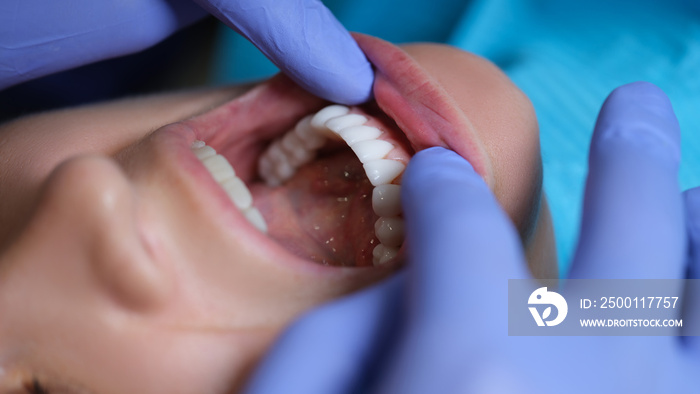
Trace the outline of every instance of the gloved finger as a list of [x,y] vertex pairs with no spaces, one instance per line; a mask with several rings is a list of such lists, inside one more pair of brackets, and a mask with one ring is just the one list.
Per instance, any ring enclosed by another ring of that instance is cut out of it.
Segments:
[[[700,278],[700,186],[683,192],[686,223],[688,238],[688,252],[687,279],[691,279],[690,286],[687,287],[683,302],[683,324],[682,332],[688,335],[694,333],[697,335],[700,331],[700,286],[694,282]],[[688,336],[683,338],[685,344],[697,352],[700,352],[700,336]]]
[[400,274],[371,288],[313,310],[294,323],[274,345],[252,377],[244,393],[250,394],[298,393],[313,394],[330,394],[354,392],[365,383],[363,379],[376,367],[374,363],[386,346],[390,344],[397,331],[398,297],[405,278]]
[[431,148],[415,154],[403,177],[402,200],[406,224],[408,261],[407,274],[407,333],[399,344],[399,349],[392,357],[389,369],[377,392],[423,393],[428,392],[454,392],[447,389],[460,376],[459,367],[464,367],[464,361],[475,355],[469,351],[493,339],[507,337],[507,279],[527,277],[527,271],[517,233],[485,183],[468,162],[454,152],[441,148]]
[[14,0],[2,0],[0,4],[0,90],[18,83],[90,63],[139,51],[158,43],[177,30],[207,15],[200,7],[190,1],[177,0],[119,1],[72,0],[68,1]]
[[681,196],[677,179],[680,156],[680,129],[669,99],[657,86],[645,82],[637,82],[617,88],[606,100],[599,115],[592,140],[589,156],[589,171],[585,194],[580,238],[571,273],[571,278],[681,278],[685,253],[685,240]]
[[370,99],[374,75],[370,64],[348,32],[319,0],[239,0],[235,1],[221,0],[196,0],[199,4],[250,41],[277,66],[297,83],[313,94],[334,102],[351,105],[361,103]]
[[[455,153],[444,148],[434,147],[417,153],[410,162],[403,178],[402,201],[406,223],[407,242],[411,291],[415,291],[416,312],[439,318],[451,318],[457,315],[452,308],[473,296],[481,298],[486,287],[497,283],[505,288],[508,278],[518,278],[527,277],[521,246],[516,231],[486,184],[467,161]],[[458,309],[465,310],[463,305]]]

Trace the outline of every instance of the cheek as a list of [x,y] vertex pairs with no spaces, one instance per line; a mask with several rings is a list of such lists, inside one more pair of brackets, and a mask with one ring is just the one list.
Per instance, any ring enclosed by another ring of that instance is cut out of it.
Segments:
[[471,121],[491,160],[493,172],[493,191],[502,206],[514,222],[524,240],[528,238],[536,218],[542,186],[542,169],[540,153],[538,126],[534,110],[528,98],[503,74],[492,65],[488,65],[482,60],[471,68],[476,71],[460,76],[453,73],[444,76],[442,81]]
[[542,185],[542,171],[537,122],[530,101],[518,91],[512,94],[504,94],[497,100],[483,102],[476,113],[470,116],[475,125],[478,134],[484,144],[493,164],[494,180],[493,190],[500,203],[516,225],[524,241],[528,238],[537,215]]
[[496,181],[494,185],[494,192],[499,201],[518,229],[524,241],[527,241],[537,217],[542,188],[542,166],[539,151],[539,144],[533,144],[531,141],[516,137],[509,136],[500,144],[496,144],[490,152],[494,166],[494,177]]
[[455,100],[472,123],[492,163],[494,193],[505,210],[514,222],[524,240],[528,239],[537,215],[541,191],[542,175],[537,122],[533,108],[528,98],[494,65],[482,58],[463,52],[437,52],[430,56],[423,56],[419,58],[423,66],[432,73]]

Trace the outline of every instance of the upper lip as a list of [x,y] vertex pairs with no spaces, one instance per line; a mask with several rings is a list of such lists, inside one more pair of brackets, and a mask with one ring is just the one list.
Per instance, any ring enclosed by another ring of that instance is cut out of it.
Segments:
[[[491,165],[483,145],[478,138],[471,122],[454,100],[435,79],[411,57],[399,47],[375,37],[354,33],[354,37],[376,69],[376,76],[373,90],[376,102],[381,109],[393,119],[406,136],[414,152],[435,146],[441,146],[455,151],[467,160],[489,185],[493,184]],[[254,141],[263,142],[284,132],[293,122],[324,105],[322,100],[306,92],[281,74],[243,96],[188,122],[198,137],[228,158],[236,160],[233,164],[237,171],[242,171],[244,182],[255,178],[255,159],[265,144],[253,145]],[[226,149],[235,151],[227,154]]]
[[373,92],[379,107],[393,119],[405,134],[415,152],[434,146],[440,146],[451,149],[469,161],[489,186],[493,184],[491,165],[483,145],[477,136],[474,127],[455,101],[433,77],[405,52],[396,46],[380,39],[354,32],[353,36],[376,69],[376,75]]
[[[178,149],[180,163],[187,166],[197,185],[208,190],[214,204],[229,211],[238,211],[229,199],[190,151],[189,146],[194,140],[202,140],[227,158],[236,170],[237,174],[247,185],[257,177],[256,170],[257,159],[269,140],[286,131],[297,119],[321,108],[326,102],[304,91],[283,75],[278,75],[241,96],[199,116],[180,122],[173,130],[180,136],[179,140],[185,149]],[[492,184],[490,164],[488,157],[469,120],[438,82],[404,51],[390,43],[366,35],[354,34],[356,40],[376,69],[374,92],[376,104],[393,119],[406,136],[414,152],[434,146],[442,146],[453,150],[468,160],[487,183]],[[267,238],[260,234],[254,235],[247,232],[247,236]],[[327,267],[306,264],[322,269]]]

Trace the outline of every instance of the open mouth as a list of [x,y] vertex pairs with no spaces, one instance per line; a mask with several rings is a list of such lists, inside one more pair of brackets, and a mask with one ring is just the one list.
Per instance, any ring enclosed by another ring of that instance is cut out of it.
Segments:
[[247,220],[256,228],[297,256],[323,265],[340,266],[367,266],[392,264],[400,260],[403,241],[403,224],[400,201],[401,177],[410,157],[416,152],[431,146],[443,146],[454,150],[470,161],[478,173],[490,184],[490,164],[470,122],[452,99],[437,82],[408,55],[396,46],[369,36],[355,35],[356,40],[376,68],[375,102],[352,108],[327,103],[303,91],[284,76],[278,76],[219,108],[186,122],[194,130],[196,137],[191,149]]
[[400,178],[412,153],[411,149],[403,134],[378,109],[330,105],[313,114],[307,115],[265,147],[258,159],[257,174],[262,182],[253,182],[249,188],[238,176],[228,160],[202,141],[195,141],[191,149],[250,223],[298,255],[325,265],[359,266],[386,264],[397,257],[404,238],[400,199]]

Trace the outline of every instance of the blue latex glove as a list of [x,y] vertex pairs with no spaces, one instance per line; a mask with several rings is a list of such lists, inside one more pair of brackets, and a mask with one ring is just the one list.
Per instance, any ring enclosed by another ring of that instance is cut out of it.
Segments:
[[47,1],[43,0],[1,0],[0,5],[0,89],[34,78],[97,61],[132,53],[146,48],[162,40],[180,28],[206,15],[205,9],[215,15],[230,27],[244,35],[282,70],[299,84],[314,94],[334,102],[349,104],[361,103],[370,99],[373,74],[370,64],[347,31],[319,0],[196,0],[201,7],[189,0],[140,0],[136,1],[78,0]]
[[[403,200],[409,249],[409,265],[403,273],[373,288],[313,310],[293,325],[279,340],[253,376],[247,394],[300,393],[308,394],[359,393],[640,393],[699,392],[700,347],[694,337],[508,337],[507,325],[507,278],[529,278],[516,231],[481,178],[463,158],[443,148],[433,148],[417,153],[404,175]],[[687,262],[693,279],[700,271],[700,214],[700,189],[686,193],[686,209],[676,181],[679,162],[679,127],[668,98],[652,84],[636,83],[617,89],[603,105],[593,138],[581,236],[571,278],[684,278]],[[700,310],[684,310],[684,323],[697,318]],[[692,295],[688,305],[698,305],[700,295]],[[691,236],[691,254],[687,255],[686,234]],[[686,233],[684,216],[690,225]]]

